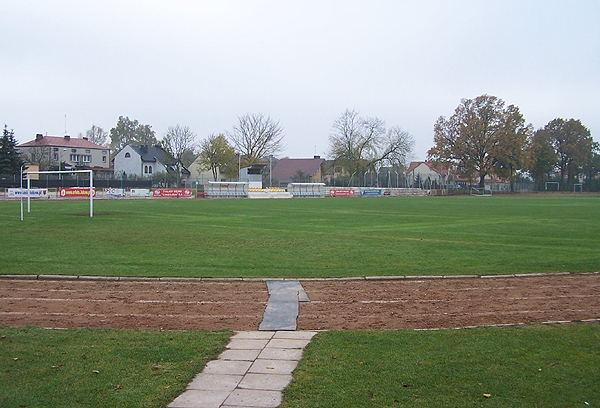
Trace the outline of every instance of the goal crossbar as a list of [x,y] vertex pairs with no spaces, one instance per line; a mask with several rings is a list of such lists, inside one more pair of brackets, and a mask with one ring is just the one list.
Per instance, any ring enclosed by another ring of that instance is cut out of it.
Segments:
[[[89,193],[90,213],[90,217],[93,217],[93,170],[62,170],[58,171],[28,171],[25,173],[27,177],[27,213],[30,213],[30,197],[31,183],[30,174],[64,174],[85,173],[89,173],[90,180]],[[22,193],[21,196],[21,221],[23,220],[22,199]],[[23,178],[21,176],[21,184]],[[22,191],[22,185],[21,188]]]

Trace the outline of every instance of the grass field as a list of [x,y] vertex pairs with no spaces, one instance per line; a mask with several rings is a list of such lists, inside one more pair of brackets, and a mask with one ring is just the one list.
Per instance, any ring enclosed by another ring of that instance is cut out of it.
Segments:
[[552,326],[534,325],[516,327],[429,331],[338,331],[319,333],[306,348],[303,358],[295,372],[292,384],[285,390],[283,407],[541,407],[596,407],[600,405],[600,323]]
[[93,407],[163,407],[182,392],[189,381],[200,371],[207,362],[215,358],[228,341],[231,332],[173,332],[89,329],[50,330],[30,327],[20,328],[0,327],[0,407],[46,407],[50,408]]
[[20,222],[18,202],[0,202],[0,227],[3,232],[0,239],[0,273],[129,276],[250,277],[327,277],[401,275],[443,275],[597,271],[600,264],[600,197],[596,195],[558,195],[554,196],[520,196],[411,198],[256,200],[97,200],[94,204],[95,217],[89,218],[89,202],[32,201],[31,212]]

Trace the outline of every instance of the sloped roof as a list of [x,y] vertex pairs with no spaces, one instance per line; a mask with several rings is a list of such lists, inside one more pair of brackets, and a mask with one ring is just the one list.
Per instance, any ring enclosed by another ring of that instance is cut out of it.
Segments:
[[448,172],[448,166],[442,164],[437,166],[432,163],[424,161],[414,161],[416,162],[411,162],[407,171],[407,173],[409,173],[416,169],[419,165],[424,164],[433,172],[443,175],[446,175]]
[[281,181],[286,181],[291,180],[298,175],[299,172],[306,176],[312,176],[317,173],[321,165],[325,160],[320,158],[304,159],[295,159],[285,158],[280,160],[272,170],[272,177]]
[[22,144],[17,147],[34,147],[43,146],[58,147],[73,148],[96,149],[109,150],[109,148],[93,143],[86,139],[81,138],[63,137],[46,136],[38,135],[35,140],[30,141]]
[[143,162],[155,162],[157,161],[164,164],[172,164],[176,162],[176,159],[174,158],[160,146],[155,146],[139,145],[141,146],[130,145],[129,147],[139,154]]

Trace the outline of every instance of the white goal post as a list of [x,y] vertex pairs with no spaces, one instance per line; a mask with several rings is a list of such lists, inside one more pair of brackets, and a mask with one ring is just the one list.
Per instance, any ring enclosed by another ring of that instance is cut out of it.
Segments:
[[[560,191],[560,183],[555,181],[547,181],[545,184],[545,191]],[[554,188],[550,188],[549,190],[549,186],[555,186],[555,190]]]
[[[64,174],[85,173],[89,173],[90,180],[89,193],[90,213],[90,217],[93,217],[93,170],[66,170],[64,171],[29,171],[26,173],[27,177],[27,213],[30,213],[30,200],[31,196],[30,192],[31,188],[30,178],[30,174]],[[22,193],[21,196],[21,221],[23,221],[23,214]],[[21,179],[22,182],[22,176]]]

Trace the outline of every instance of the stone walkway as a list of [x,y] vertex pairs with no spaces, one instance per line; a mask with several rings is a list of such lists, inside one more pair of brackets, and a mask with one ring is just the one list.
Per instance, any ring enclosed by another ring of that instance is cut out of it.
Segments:
[[249,332],[237,332],[218,359],[208,363],[204,369],[187,387],[186,391],[169,404],[167,408],[213,408],[260,407],[264,408],[277,407],[281,404],[283,389],[292,381],[292,373],[301,357],[304,348],[316,333],[307,331],[251,331]]

